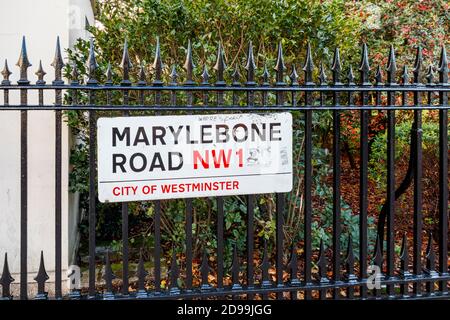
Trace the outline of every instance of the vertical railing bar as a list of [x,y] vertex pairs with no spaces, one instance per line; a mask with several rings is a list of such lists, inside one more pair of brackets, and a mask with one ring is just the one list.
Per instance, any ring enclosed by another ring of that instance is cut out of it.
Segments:
[[[283,220],[284,210],[284,193],[277,193],[276,196],[276,269],[277,287],[283,287],[283,272],[284,268],[283,261],[283,238],[284,234],[283,229],[283,224],[284,218]],[[277,292],[277,299],[283,299],[283,292]]]
[[[448,184],[448,109],[441,109],[439,113],[439,168],[440,172],[439,177],[439,272],[442,277],[448,275],[448,220],[449,195]],[[449,70],[446,49],[444,44],[442,47],[439,70],[439,78],[440,86],[449,86],[448,79]],[[448,106],[449,101],[447,92],[439,91],[439,104]],[[447,281],[439,281],[439,289],[442,294],[447,295],[448,293]]]
[[[284,232],[283,234],[284,206],[284,193],[276,193],[276,281],[277,287],[283,287],[283,272],[284,268],[283,261],[283,240]],[[277,60],[275,68],[276,74],[276,80],[275,87],[285,87],[286,85],[284,78],[284,72],[286,69],[284,62],[283,54],[282,49],[282,42],[280,41],[278,45],[278,53]],[[284,106],[284,91],[277,91],[276,96],[276,106]],[[283,299],[283,292],[277,292],[276,296],[278,300]]]
[[[60,110],[56,110],[55,113],[55,299],[62,299],[62,217],[62,154],[62,114]],[[55,80],[51,83],[54,85],[62,85],[65,83],[62,79],[62,69],[64,65],[61,53],[59,36],[57,39],[55,55],[52,65],[55,71]],[[55,105],[62,105],[62,89],[55,89]],[[45,73],[42,69],[42,65],[40,62],[40,69],[37,74],[41,81],[45,84],[41,78]]]
[[[122,296],[128,296],[129,292],[128,288],[129,286],[129,246],[128,237],[129,215],[128,202],[123,202],[121,205],[122,231],[121,229],[122,237]],[[129,72],[132,66],[129,58],[127,41],[125,40],[121,65],[123,73],[123,77],[120,84],[123,86],[130,86],[131,82],[129,79]],[[123,90],[122,93],[124,106],[129,104],[129,90]],[[111,65],[108,63],[107,80],[107,84],[112,85],[112,76]],[[111,97],[112,91],[108,90],[107,93],[107,104],[111,104]],[[123,116],[126,117],[130,115],[129,110],[123,110]]]
[[[96,242],[96,193],[95,183],[96,181],[96,126],[97,111],[93,110],[89,110],[88,115],[89,113],[89,298],[94,299],[96,295],[95,281],[96,282],[95,276],[96,262],[95,258]],[[89,90],[88,86],[97,86],[97,81],[95,78],[97,66],[95,55],[93,38],[90,39],[90,47],[88,63],[89,78],[87,82],[88,95],[89,95],[88,101],[89,105],[95,105],[96,95],[95,90]]]
[[[20,172],[21,177],[20,182],[20,234],[20,299],[24,300],[28,299],[28,276],[27,259],[28,249],[27,245],[28,237],[28,216],[27,212],[28,200],[28,163],[27,159],[28,153],[28,114],[26,110],[22,110],[20,113],[20,138],[21,144],[20,159],[21,157]],[[25,41],[25,37],[22,38],[22,46],[19,60],[17,64],[20,68],[20,79],[16,82],[20,85],[29,85],[30,82],[27,76],[27,70],[31,65],[28,59]],[[20,89],[20,104],[26,106],[28,102],[28,96],[27,89]]]
[[[312,115],[310,109],[305,112],[305,175],[304,190],[305,194],[304,211],[304,264],[305,262],[304,271],[305,272],[304,279],[306,285],[311,284],[312,252],[311,226],[312,220],[312,186],[311,182],[312,178],[312,165],[311,161],[312,153]],[[307,105],[309,105],[310,98],[310,94],[305,91],[305,100]],[[311,299],[311,291],[305,291],[305,299]]]
[[[340,269],[341,271],[341,248],[340,244],[341,226],[341,197],[340,188],[341,166],[340,137],[340,112],[336,110],[333,110],[333,281],[338,283],[341,279]],[[341,66],[339,50],[336,47],[332,69],[333,71],[333,86],[341,86],[340,78]],[[333,106],[340,106],[340,91],[333,91]],[[340,299],[340,289],[335,289],[333,292],[333,299]]]
[[[253,260],[254,250],[254,209],[255,195],[247,195],[247,263],[247,287],[251,289],[254,287],[254,264]],[[247,71],[247,75],[245,85],[248,88],[254,87],[256,85],[255,81],[255,73],[256,65],[254,61],[252,41],[249,44],[247,55],[247,62],[245,68]],[[246,96],[247,106],[252,107],[254,104],[254,91],[250,90],[246,90]],[[252,300],[255,296],[252,294],[248,294],[246,299]]]
[[[27,184],[27,172],[28,168],[27,159],[27,145],[28,141],[27,136],[27,127],[28,123],[27,116],[27,111],[20,111],[21,119],[21,183],[20,181],[21,189],[21,242],[20,257],[21,262],[20,273],[21,271],[20,280],[20,298],[24,300],[28,299],[27,288],[27,277],[28,273],[27,268],[27,242],[28,236],[27,227],[28,223],[27,210],[27,197],[28,193]],[[27,89],[20,89],[21,105],[27,105]]]
[[[224,266],[224,197],[216,197],[217,207],[217,290],[223,290]],[[222,48],[219,42],[216,61],[214,68],[216,71],[216,81],[214,85],[218,87],[226,86],[226,82],[224,80],[224,72],[226,68],[223,56]],[[224,102],[224,95],[223,91],[216,91],[216,106],[223,106]]]
[[[253,263],[254,245],[254,201],[255,199],[253,195],[246,195],[247,201],[247,287],[251,289],[254,287],[254,267]],[[253,294],[248,294],[247,297],[250,301],[254,298]]]
[[[186,207],[185,218],[186,251],[185,253],[186,257],[186,289],[191,291],[192,287],[192,220],[193,210],[192,199],[189,198],[185,200]],[[196,81],[193,81],[194,71],[195,66],[193,62],[193,56],[191,44],[189,39],[188,45],[185,63],[184,67],[186,71],[186,79],[183,85],[190,86],[194,86]],[[193,96],[192,91],[186,91],[186,106],[192,106],[193,102]]]
[[223,277],[224,267],[223,263],[224,255],[224,206],[223,197],[216,197],[217,205],[217,289],[222,291],[223,287]]
[[[62,298],[62,188],[61,190],[62,182],[62,154],[61,150],[62,144],[62,115],[60,109],[55,112],[55,296],[58,300]],[[55,89],[55,102],[58,106],[62,104],[62,89]]]
[[[367,139],[368,129],[368,112],[364,109],[361,113],[361,129],[360,138],[361,140],[360,161],[360,226],[359,230],[360,236],[360,279],[365,279],[367,276],[367,204],[367,174],[368,152],[368,143]],[[360,295],[363,299],[367,297],[367,287],[363,285],[360,289]],[[367,104],[367,95],[363,92],[363,104]]]
[[[435,258],[434,243],[432,235],[432,232],[428,232],[428,238],[427,247],[425,252],[426,264],[425,262],[426,267],[423,270],[427,276],[434,275],[435,271]],[[432,106],[434,98],[433,96],[434,94],[433,90],[434,84],[434,79],[433,66],[429,65],[426,76],[427,82],[427,104]],[[420,287],[420,291],[422,288],[422,284],[425,284],[425,295],[429,296],[434,295],[434,287],[435,281],[422,281],[418,284]]]
[[[128,289],[129,285],[129,243],[128,238],[129,230],[129,211],[128,202],[124,202],[121,204],[122,226],[122,264],[123,262],[122,271],[122,295],[128,295],[129,293]],[[123,101],[124,105],[129,105],[129,91],[124,89],[123,94]],[[124,110],[123,113],[124,116],[129,116],[130,112],[128,110]]]
[[[387,115],[387,187],[386,191],[387,195],[387,234],[386,238],[387,246],[387,276],[390,280],[394,275],[395,235],[395,228],[394,224],[395,218],[395,110],[388,110]],[[395,53],[393,46],[391,46],[387,71],[387,80],[386,85],[391,87],[397,85],[395,80],[397,67],[396,68]],[[387,101],[388,105],[393,106],[395,105],[395,91],[387,91]],[[388,284],[387,287],[387,293],[389,297],[394,297],[394,285]],[[383,248],[383,239],[380,239],[381,248]]]
[[[409,271],[409,257],[408,242],[407,233],[405,232],[403,236],[402,243],[402,247],[399,258],[401,262],[400,267],[400,273],[403,278],[409,278],[411,275]],[[417,126],[415,120],[414,120],[411,131],[410,149],[411,147],[410,158],[411,156],[410,163],[412,162],[414,167],[415,156],[416,152],[416,135],[415,131]],[[400,285],[400,297],[409,297],[409,283],[405,283]],[[409,85],[409,77],[408,72],[407,65],[403,66],[402,82],[402,86]],[[401,105],[404,106],[410,105],[408,103],[408,99],[409,91],[402,91],[401,98]],[[414,206],[416,201],[414,198],[413,202]]]
[[192,280],[193,282],[192,275],[192,252],[193,248],[192,241],[192,226],[193,206],[192,199],[186,199],[186,219],[185,223],[186,243],[186,288],[188,291],[192,289]]
[[[422,228],[423,224],[422,219],[422,110],[414,110],[414,120],[415,126],[414,131],[415,137],[414,164],[414,204],[413,227],[413,272],[415,276],[420,276],[422,273],[422,265],[421,261],[422,257]],[[420,91],[414,91],[414,105],[420,106],[422,97]],[[420,296],[421,292],[421,286],[420,282],[415,282],[413,285],[413,292],[416,296]]]
[[[419,277],[422,275],[422,230],[423,226],[422,207],[422,110],[414,110],[414,143],[414,195],[413,234],[413,272],[414,276]],[[421,86],[420,79],[422,64],[422,51],[421,47],[418,47],[414,67],[414,80],[413,82],[415,86]],[[413,91],[413,104],[418,107],[421,105],[422,99],[422,93],[419,91]],[[413,282],[413,292],[414,296],[421,296],[421,282]]]
[[[89,294],[90,298],[94,298],[96,293],[95,282],[95,268],[96,270],[95,261],[96,240],[95,233],[96,216],[95,193],[95,178],[96,172],[95,159],[96,153],[95,149],[96,129],[96,110],[89,110],[89,141],[90,145],[89,150]],[[95,90],[89,90],[89,104],[94,104],[95,98]]]
[[[362,110],[360,113],[360,165],[359,206],[360,211],[359,215],[360,221],[359,221],[360,253],[360,279],[362,280],[367,277],[367,225],[368,199],[368,127],[369,115],[367,110]],[[364,43],[363,48],[363,56],[360,69],[362,86],[369,86],[368,77],[369,68],[367,54],[367,47]],[[361,91],[361,100],[362,106],[368,105],[368,93],[365,91]],[[360,297],[364,299],[367,298],[367,286],[360,286]],[[348,85],[352,85],[351,81]]]
[[[305,129],[304,133],[305,137],[304,172],[304,229],[304,280],[306,286],[312,284],[312,239],[311,235],[312,213],[312,145],[312,111],[307,109],[304,113],[304,121]],[[306,60],[303,69],[305,73],[305,86],[310,86],[314,85],[312,77],[313,67],[310,44],[308,43]],[[312,93],[308,91],[305,91],[304,96],[306,106],[311,106],[313,102],[312,99]],[[312,299],[312,294],[311,290],[306,290],[304,295],[306,300]]]
[[154,271],[155,293],[158,294],[161,292],[161,232],[161,202],[161,200],[154,201],[155,210],[154,223]]

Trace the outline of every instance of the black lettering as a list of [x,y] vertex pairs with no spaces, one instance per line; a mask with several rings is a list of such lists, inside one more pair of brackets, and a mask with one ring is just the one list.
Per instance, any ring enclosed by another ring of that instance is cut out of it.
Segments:
[[270,123],[270,141],[281,141],[281,136],[275,137],[275,134],[279,134],[281,133],[280,129],[275,130],[274,127],[280,127],[281,125],[281,123]]
[[135,146],[139,143],[144,143],[145,145],[149,145],[149,143],[144,127],[139,127],[137,131],[136,136],[134,141],[133,146]]
[[[229,129],[228,125],[224,124],[219,124],[217,125],[216,126],[216,142],[219,143],[225,143],[229,141],[229,137],[228,130]],[[221,138],[221,136],[224,136],[224,138]],[[222,132],[221,130],[222,128]]]
[[[173,171],[178,170],[183,166],[183,157],[181,153],[179,152],[169,152],[168,169],[169,171]],[[178,166],[174,166],[174,162],[173,157],[176,156],[177,156],[179,160],[178,159],[179,163]]]
[[212,138],[208,140],[205,139],[205,137],[209,137],[213,135],[212,134],[209,130],[209,132],[205,132],[205,129],[211,129],[212,127],[212,125],[202,125],[201,128],[201,142],[204,143],[211,143],[213,142]]
[[151,164],[150,167],[149,171],[153,171],[155,168],[159,168],[163,171],[165,171],[165,168],[163,163],[162,158],[159,152],[156,152],[154,156]]
[[[164,137],[166,133],[166,129],[164,127],[160,126],[156,126],[152,128],[153,132],[153,138],[152,136],[153,145],[156,145],[156,140],[159,139],[162,145],[165,145]],[[156,132],[159,131],[159,133]]]
[[130,146],[130,128],[128,127],[124,128],[123,132],[121,133],[120,133],[118,128],[114,127],[112,129],[112,146],[115,147],[117,143],[117,140],[115,139],[119,139],[119,141],[124,141],[122,140],[126,139],[126,146]]
[[124,165],[126,161],[126,159],[125,155],[121,154],[115,154],[111,155],[113,156],[113,173],[116,173],[117,171],[117,167],[119,167],[123,173],[126,172]]
[[[135,172],[141,172],[144,170],[147,165],[147,160],[144,154],[140,153],[134,153],[130,158],[130,168]],[[135,159],[138,158],[138,157],[142,159],[142,164],[140,167],[136,167],[135,163]]]
[[252,123],[251,125],[252,133],[252,141],[255,141],[255,131],[261,141],[266,141],[266,123],[262,123],[262,127],[261,131],[257,124]]
[[[237,142],[243,142],[247,140],[248,136],[248,127],[241,123],[238,124],[236,124],[233,128],[233,139]],[[238,138],[236,133],[240,127],[241,128],[244,130],[244,135],[242,138]]]
[[174,144],[178,144],[178,142],[179,136],[182,130],[183,126],[179,126],[177,131],[176,132],[172,126],[169,126],[169,130],[170,130],[174,138]]
[[187,143],[190,144],[197,144],[198,142],[199,141],[193,140],[191,138],[191,132],[190,128],[191,129],[189,125],[187,126],[186,127],[186,133]]

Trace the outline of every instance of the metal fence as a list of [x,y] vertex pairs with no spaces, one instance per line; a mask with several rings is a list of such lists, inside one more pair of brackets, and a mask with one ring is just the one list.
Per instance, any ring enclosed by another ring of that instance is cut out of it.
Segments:
[[[450,89],[448,81],[448,60],[443,46],[438,71],[439,79],[435,82],[431,65],[425,75],[421,51],[418,47],[411,81],[409,72],[405,66],[400,77],[396,64],[394,48],[390,50],[386,81],[383,85],[381,67],[371,81],[367,46],[363,44],[357,84],[352,69],[344,77],[338,48],[331,68],[332,78],[328,83],[323,63],[318,73],[313,63],[311,49],[308,44],[304,67],[304,82],[293,67],[288,71],[284,63],[281,42],[275,69],[275,82],[266,66],[260,80],[255,75],[256,68],[251,42],[248,47],[245,82],[236,68],[228,80],[222,48],[219,44],[214,84],[205,65],[197,83],[190,42],[184,67],[184,82],[177,82],[178,75],[174,67],[168,83],[164,81],[162,57],[157,43],[151,83],[147,83],[143,66],[137,84],[130,81],[131,64],[125,42],[122,63],[122,81],[114,84],[110,67],[103,85],[96,80],[97,66],[92,40],[87,68],[89,76],[85,84],[81,84],[77,70],[74,65],[70,84],[61,79],[64,65],[58,40],[53,66],[55,73],[51,85],[45,82],[42,64],[37,72],[38,81],[32,85],[26,76],[29,65],[24,38],[19,61],[20,79],[15,85],[9,81],[10,72],[6,62],[2,74],[4,78],[0,87],[4,95],[4,102],[0,110],[20,110],[21,116],[20,298],[27,299],[27,179],[27,110],[54,110],[56,127],[55,172],[55,298],[144,299],[231,297],[242,298],[313,299],[374,299],[447,298],[450,281],[448,270],[448,96]],[[122,111],[125,116],[137,111],[152,111],[159,115],[175,111],[196,112],[271,112],[280,110],[300,112],[304,123],[304,238],[302,242],[302,256],[297,257],[297,245],[293,243],[291,253],[284,252],[283,222],[286,209],[285,194],[276,194],[276,243],[273,261],[266,246],[259,266],[254,263],[255,238],[254,224],[255,195],[246,195],[247,221],[246,257],[239,257],[235,247],[231,270],[224,269],[224,198],[217,196],[217,249],[215,253],[217,282],[213,286],[207,279],[211,271],[207,254],[203,255],[200,271],[201,286],[193,287],[192,199],[186,199],[185,231],[186,237],[184,259],[184,286],[179,288],[180,268],[174,255],[170,264],[167,288],[162,288],[161,247],[161,201],[154,201],[154,253],[151,290],[146,287],[146,272],[142,256],[136,272],[138,279],[137,290],[129,293],[128,203],[122,204],[123,282],[120,292],[116,292],[112,284],[113,275],[108,253],[105,260],[105,289],[99,292],[96,287],[95,231],[96,217],[96,117],[102,111]],[[89,138],[91,142],[89,157],[89,288],[87,294],[75,290],[66,296],[62,291],[61,221],[61,140],[62,114],[63,110],[83,110],[89,113]],[[313,112],[323,112],[332,111],[333,123],[332,169],[333,203],[332,255],[329,260],[322,245],[318,255],[313,254],[312,243],[313,195],[312,184]],[[354,256],[351,236],[347,248],[341,248],[341,113],[356,109],[360,115],[359,202],[359,256]],[[411,214],[413,239],[403,238],[399,265],[395,262],[396,227],[394,220],[396,209],[395,166],[395,115],[398,110],[413,110],[414,122],[411,132],[411,150],[414,185],[414,210]],[[368,206],[368,128],[370,114],[373,110],[387,112],[387,157],[386,222],[379,227],[376,249],[369,251],[367,230]],[[423,240],[422,183],[422,110],[439,110],[439,229],[436,245],[431,234]],[[38,285],[37,299],[48,299],[46,288],[47,275],[42,254],[39,272],[35,279]],[[10,299],[11,278],[6,255],[0,281],[3,298]],[[379,266],[381,273],[375,275],[381,286],[373,288],[366,284],[371,281],[367,268],[371,265]],[[27,96],[32,89],[39,92],[39,105],[28,105]],[[20,90],[20,105],[9,104],[9,93],[13,90]],[[55,92],[55,102],[44,103],[43,90]],[[111,98],[113,92],[121,94],[122,103],[113,104]],[[76,92],[85,92],[88,103],[78,101]],[[106,104],[95,103],[99,93],[106,95]],[[276,271],[274,280],[268,275],[272,260]],[[224,277],[230,271],[232,285],[224,285]],[[133,106],[128,102],[131,93],[139,97]],[[428,247],[423,257],[422,246],[428,240]],[[386,94],[387,102],[381,103],[380,94]],[[69,96],[68,103],[63,103],[63,92]],[[318,273],[313,273],[313,263],[318,266]],[[411,245],[413,259],[408,259]],[[283,279],[284,270],[288,273],[287,279]],[[386,241],[386,251],[380,244]],[[396,103],[399,94],[402,104]],[[147,103],[149,96],[155,102]]]

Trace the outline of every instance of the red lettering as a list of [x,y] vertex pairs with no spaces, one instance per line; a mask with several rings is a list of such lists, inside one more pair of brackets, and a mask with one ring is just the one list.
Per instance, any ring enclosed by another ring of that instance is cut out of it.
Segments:
[[202,157],[199,151],[195,150],[194,151],[193,155],[194,169],[198,169],[198,161],[200,161],[203,168],[208,169],[209,167],[209,153],[207,149],[205,152],[205,158]]
[[221,166],[222,161],[223,163],[224,168],[228,168],[230,163],[231,154],[232,150],[230,149],[228,150],[227,157],[225,155],[225,151],[222,149],[220,149],[218,158],[216,155],[216,150],[211,150],[214,163],[214,167],[216,168],[220,168]]

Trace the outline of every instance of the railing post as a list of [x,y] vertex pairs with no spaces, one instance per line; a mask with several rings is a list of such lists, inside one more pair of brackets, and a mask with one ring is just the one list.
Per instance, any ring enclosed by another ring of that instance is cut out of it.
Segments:
[[[360,164],[359,207],[359,219],[360,255],[360,259],[359,263],[360,267],[360,280],[363,281],[367,278],[367,224],[368,202],[368,129],[369,115],[367,110],[360,110]],[[371,85],[368,78],[370,69],[368,57],[368,49],[366,43],[363,44],[362,53],[361,64],[359,69],[361,77],[361,86],[366,87]],[[366,91],[361,91],[361,102],[363,107],[368,105],[368,95]],[[364,299],[367,298],[367,286],[364,285],[360,287],[360,297]],[[351,82],[349,78],[349,86]]]
[[[439,112],[439,193],[439,272],[441,276],[447,276],[448,274],[448,210],[449,202],[448,179],[448,109],[441,109]],[[449,71],[447,55],[445,45],[442,45],[439,70],[439,81],[441,86],[449,87],[448,75]],[[443,106],[448,106],[448,92],[439,92],[439,103]],[[447,281],[439,281],[439,289],[443,295],[447,295],[448,293]]]
[[[21,116],[20,134],[21,146],[21,173],[20,188],[21,192],[20,227],[21,240],[20,247],[20,298],[24,300],[28,299],[27,285],[28,279],[27,257],[28,251],[27,249],[28,233],[27,229],[28,225],[28,215],[27,211],[28,197],[28,161],[27,157],[28,153],[28,117],[26,109],[20,112]],[[29,85],[29,81],[27,75],[27,70],[31,65],[28,59],[25,38],[23,36],[21,51],[17,65],[20,69],[20,78],[18,81],[18,85]],[[26,89],[20,89],[20,103],[22,106],[26,106],[28,102],[28,94]]]

